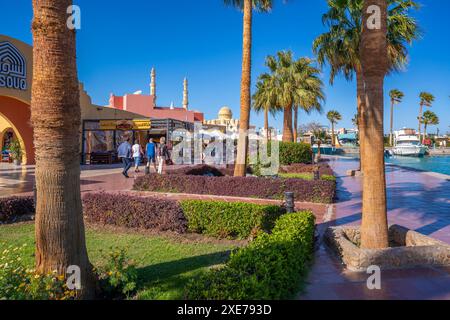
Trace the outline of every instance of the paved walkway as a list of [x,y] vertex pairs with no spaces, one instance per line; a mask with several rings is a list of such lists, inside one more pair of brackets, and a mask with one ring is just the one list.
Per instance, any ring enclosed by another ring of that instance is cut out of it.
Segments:
[[[130,179],[126,179],[121,175],[122,169],[120,164],[118,165],[103,165],[81,166],[81,188],[82,192],[97,191],[113,191],[130,190],[136,177],[143,175],[143,172],[136,174],[133,168],[129,170]],[[26,166],[16,167],[10,164],[0,164],[0,197],[4,197],[14,195],[27,195],[32,194],[35,177],[35,166]],[[176,169],[180,167],[174,166],[170,169]]]
[[[366,284],[369,274],[346,271],[334,257],[321,245],[316,253],[314,265],[310,274],[305,294],[300,295],[299,299],[450,299],[450,268],[438,268],[428,267],[403,270],[391,270],[382,272],[382,290],[368,290]],[[450,181],[440,176],[393,166],[388,166],[386,171],[388,195],[388,213],[389,223],[402,225],[450,244]],[[318,228],[337,225],[356,225],[361,223],[361,178],[350,177],[344,176],[347,170],[357,168],[357,161],[339,158],[331,158],[330,163],[338,177],[337,201],[333,215],[330,220],[322,221]]]

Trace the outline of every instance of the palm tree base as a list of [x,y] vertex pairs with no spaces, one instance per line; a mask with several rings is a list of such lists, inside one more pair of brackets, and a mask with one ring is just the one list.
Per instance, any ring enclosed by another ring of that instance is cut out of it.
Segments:
[[382,269],[400,269],[409,268],[415,266],[446,266],[450,265],[450,246],[432,238],[398,225],[393,225],[389,227],[389,233],[391,241],[389,248],[379,249],[364,249],[359,246],[361,231],[360,227],[354,226],[348,226],[332,227],[327,229],[324,236],[325,244],[341,258],[343,263],[349,271],[366,271],[369,267],[374,265],[378,266]]

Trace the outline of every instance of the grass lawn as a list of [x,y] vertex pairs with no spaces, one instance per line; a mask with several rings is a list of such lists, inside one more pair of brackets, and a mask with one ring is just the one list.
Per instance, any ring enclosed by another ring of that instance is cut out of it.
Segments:
[[[314,180],[314,175],[315,174],[306,172],[304,173],[278,173],[279,177],[288,179],[289,178],[306,180],[310,181]],[[324,174],[320,176],[320,180],[336,181],[336,178],[333,176]]]
[[[193,277],[208,269],[208,267],[221,264],[227,260],[230,251],[235,246],[230,243],[210,243],[195,241],[182,241],[162,236],[145,235],[137,233],[124,233],[98,228],[87,227],[87,244],[90,260],[94,265],[100,263],[103,256],[111,248],[126,248],[129,256],[139,267],[138,293],[136,299],[183,299],[183,292],[185,284]],[[0,226],[0,243],[16,246],[27,244],[26,255],[23,260],[32,267],[34,262],[34,224],[6,225]]]

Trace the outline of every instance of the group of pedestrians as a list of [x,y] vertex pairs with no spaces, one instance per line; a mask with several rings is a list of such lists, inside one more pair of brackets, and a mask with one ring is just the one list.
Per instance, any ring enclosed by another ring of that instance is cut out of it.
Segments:
[[134,160],[135,172],[140,173],[140,166],[145,156],[147,160],[146,173],[150,173],[150,168],[152,164],[156,172],[162,175],[166,164],[170,159],[170,154],[164,136],[160,140],[160,144],[158,145],[154,142],[153,138],[150,138],[144,151],[138,140],[132,146],[130,143],[130,139],[128,136],[123,143],[122,142],[118,148],[118,156],[121,160],[124,168],[122,174],[127,178],[129,178],[128,171],[132,166]]

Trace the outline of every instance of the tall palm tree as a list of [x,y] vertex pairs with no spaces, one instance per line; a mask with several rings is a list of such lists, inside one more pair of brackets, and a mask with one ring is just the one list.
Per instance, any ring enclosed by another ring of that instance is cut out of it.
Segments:
[[293,107],[296,106],[308,112],[315,110],[321,112],[322,108],[322,103],[325,99],[323,88],[323,84],[319,76],[320,70],[312,65],[312,60],[307,58],[302,58],[295,60],[291,51],[281,51],[275,56],[268,56],[266,60],[266,64],[275,80],[272,83],[276,98],[276,105],[284,107],[283,134],[283,142],[292,142],[294,139],[294,132],[292,122],[292,115]]
[[[363,75],[365,92],[365,110],[361,119],[364,123],[361,133],[365,142],[362,147],[363,167],[364,171],[363,186],[361,237],[361,247],[367,249],[385,248],[389,246],[386,201],[386,187],[384,153],[384,130],[383,126],[384,104],[384,97],[383,88],[385,76],[390,67],[388,53],[388,12],[387,0],[364,0],[363,15],[363,29],[361,39],[360,58]],[[379,8],[380,16],[374,18],[379,25],[373,23],[373,10],[368,10],[374,7]]]
[[276,79],[274,75],[264,74],[259,77],[256,87],[256,91],[252,98],[253,100],[253,109],[257,112],[264,112],[264,129],[266,133],[266,141],[269,141],[271,139],[269,125],[269,112],[273,116],[283,108],[277,105],[277,100],[275,86]]
[[423,142],[424,142],[427,136],[427,129],[429,125],[439,125],[439,117],[433,112],[429,110],[425,111],[422,118],[422,121],[424,125],[424,133]]
[[92,268],[87,255],[80,191],[79,132],[81,117],[79,94],[79,85],[77,77],[75,31],[67,28],[67,8],[72,4],[72,0],[32,0],[34,16],[32,25],[33,41],[33,78],[31,112],[31,118],[34,131],[34,143],[36,151],[36,167],[35,172],[37,195],[35,228],[36,244],[36,270],[40,273],[47,273],[56,270],[61,275],[66,275],[68,266],[79,266],[81,273],[81,288],[78,292],[80,298],[92,298],[94,294],[94,285]]
[[434,95],[430,94],[432,93],[425,92],[421,92],[420,95],[420,106],[418,120],[419,125],[418,126],[418,130],[419,140],[423,139],[422,138],[421,132],[421,128],[423,112],[423,107],[431,107],[435,99]]
[[246,172],[246,167],[248,148],[248,132],[250,120],[251,98],[251,66],[252,36],[252,21],[253,9],[254,9],[264,12],[270,11],[272,7],[272,0],[224,0],[224,4],[233,6],[243,10],[243,51],[242,66],[240,111],[239,136],[237,152],[237,156],[234,175],[237,176],[245,176]]
[[[330,83],[333,84],[336,76],[341,74],[349,81],[356,77],[357,95],[357,114],[359,119],[363,118],[364,108],[364,91],[363,78],[360,57],[360,48],[362,24],[363,0],[328,0],[329,11],[322,16],[323,23],[329,30],[325,33],[320,35],[313,41],[313,49],[320,65],[329,64],[331,69],[330,76]],[[388,23],[387,32],[389,68],[389,72],[394,72],[402,69],[407,62],[407,45],[420,36],[420,32],[415,19],[409,15],[410,9],[418,9],[419,5],[415,1],[409,0],[387,0],[388,6]],[[363,131],[364,121],[358,121],[358,130]],[[360,135],[360,147],[364,144],[364,137]]]
[[338,111],[334,110],[332,110],[327,113],[327,118],[330,122],[331,123],[332,135],[332,146],[335,147],[335,125],[337,122],[342,120],[342,116],[341,115]]
[[404,98],[404,93],[396,89],[394,89],[390,91],[389,95],[391,100],[390,121],[390,145],[393,146],[393,127],[394,109],[394,105],[397,104],[401,103],[403,98]]

